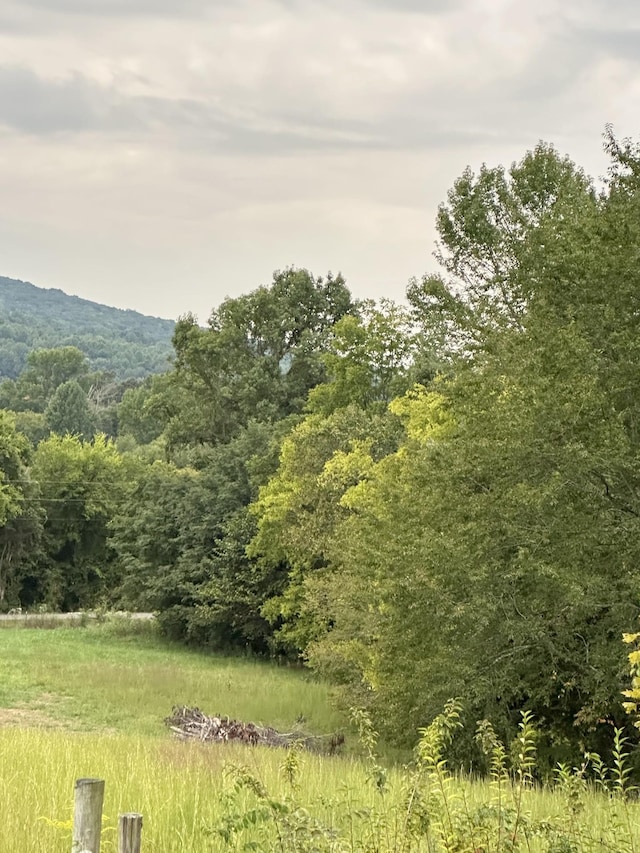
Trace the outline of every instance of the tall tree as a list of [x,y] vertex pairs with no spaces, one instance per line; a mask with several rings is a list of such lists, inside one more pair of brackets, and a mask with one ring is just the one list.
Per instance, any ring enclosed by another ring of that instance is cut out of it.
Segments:
[[26,570],[25,565],[28,555],[37,549],[42,529],[42,517],[37,486],[30,479],[28,469],[29,442],[16,431],[13,419],[6,413],[0,411],[0,611],[20,604],[20,589]]
[[326,381],[310,389],[308,409],[329,414],[337,409],[353,405],[363,408],[372,406],[382,410],[396,396],[406,390],[412,376],[416,357],[420,350],[420,339],[409,310],[385,298],[378,306],[372,299],[358,303],[355,314],[344,315],[334,326],[322,357],[326,372]]
[[124,393],[117,409],[118,427],[118,435],[128,435],[133,437],[137,443],[142,445],[150,443],[161,435],[165,425],[162,415],[153,411],[150,402],[160,383],[166,379],[155,378],[147,380],[139,386],[127,389]]
[[85,381],[89,373],[88,362],[85,355],[78,348],[70,346],[48,349],[35,349],[27,355],[27,365],[15,382],[8,381],[2,384],[1,401],[4,407],[20,411],[28,411],[43,412],[56,389],[64,383],[72,380]]
[[249,555],[255,558],[264,571],[286,573],[286,586],[264,602],[262,612],[276,628],[275,643],[278,649],[294,656],[305,650],[310,641],[326,629],[326,614],[312,613],[305,601],[308,587],[317,583],[317,576],[333,571],[331,556],[333,536],[346,511],[340,501],[347,489],[365,477],[375,461],[396,448],[398,432],[396,420],[385,412],[349,404],[328,414],[311,413],[282,442],[278,471],[262,488],[251,509],[257,520],[257,529],[248,549]]
[[41,552],[35,556],[30,569],[33,601],[45,602],[50,606],[64,611],[93,606],[103,597],[107,597],[114,584],[111,555],[107,542],[109,524],[122,498],[127,478],[127,470],[113,443],[101,436],[96,437],[92,443],[84,442],[77,436],[55,434],[39,444],[33,456],[31,476],[39,485],[46,516]]
[[161,461],[139,468],[111,525],[110,546],[116,553],[120,579],[120,600],[125,606],[150,608],[159,612],[160,625],[170,636],[220,648],[249,647],[258,653],[267,651],[272,630],[259,611],[266,598],[280,590],[287,572],[264,571],[246,556],[245,549],[255,530],[255,522],[245,509],[261,484],[275,466],[277,441],[286,426],[253,423],[226,444],[184,453],[183,462],[192,463],[183,468]]
[[63,383],[56,388],[45,410],[45,422],[49,430],[60,435],[71,434],[88,440],[92,437],[95,427],[95,421],[89,406],[88,398],[86,393],[77,381],[73,379]]
[[589,178],[569,158],[560,156],[552,146],[542,142],[509,168],[483,166],[477,175],[469,168],[456,180],[445,201],[438,209],[437,226],[439,237],[437,255],[444,274],[411,281],[407,294],[416,320],[424,325],[427,337],[448,348],[457,359],[489,344],[492,331],[504,327],[519,329],[538,281],[523,275],[522,261],[536,243],[535,235],[544,233],[547,240],[555,241],[557,231],[562,229],[566,220],[593,213],[597,207],[597,197]]
[[[399,452],[384,459],[342,501],[351,511],[334,538],[333,558],[342,569],[341,586],[327,598],[334,628],[309,654],[322,667],[339,657],[353,663],[352,684],[367,685],[383,721],[406,732],[434,714],[449,695],[464,694],[476,715],[491,716],[508,736],[524,706],[540,718],[557,759],[564,747],[577,755],[581,745],[600,746],[611,730],[604,720],[624,724],[618,686],[626,665],[619,638],[640,613],[638,562],[640,490],[637,444],[639,282],[634,259],[638,249],[638,152],[626,147],[624,163],[619,154],[608,190],[598,198],[577,169],[539,149],[523,161],[527,182],[514,167],[510,188],[535,207],[516,229],[511,218],[496,216],[495,180],[482,175],[478,195],[469,176],[456,186],[461,206],[452,205],[442,227],[451,254],[449,269],[468,281],[468,291],[455,302],[467,339],[459,348],[454,377],[394,407],[408,419],[406,442]],[[522,194],[543,180],[544,194]]]
[[[247,295],[224,301],[211,315],[207,329],[200,328],[193,317],[187,316],[178,322],[174,336],[176,359],[172,383],[163,396],[168,419],[167,436],[172,444],[226,443],[250,420],[274,421],[303,409],[308,390],[324,377],[320,355],[332,326],[343,316],[353,310],[350,295],[342,277],[315,278],[306,270],[288,269],[274,274],[272,286],[260,288]],[[158,411],[156,402],[151,404]]]

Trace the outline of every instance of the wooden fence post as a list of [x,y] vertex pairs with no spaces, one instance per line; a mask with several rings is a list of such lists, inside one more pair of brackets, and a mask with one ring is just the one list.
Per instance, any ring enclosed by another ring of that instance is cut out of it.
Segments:
[[100,779],[85,778],[76,780],[75,785],[75,795],[74,816],[71,853],[100,853],[101,829],[105,782]]
[[118,831],[118,853],[140,853],[141,849],[141,833],[143,820],[142,815],[135,813],[128,813],[119,816]]

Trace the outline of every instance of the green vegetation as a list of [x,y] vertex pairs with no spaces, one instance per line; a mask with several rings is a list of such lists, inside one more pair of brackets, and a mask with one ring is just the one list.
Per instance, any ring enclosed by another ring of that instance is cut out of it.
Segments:
[[57,627],[50,630],[35,628],[0,628],[3,657],[0,708],[18,708],[28,723],[30,711],[37,711],[35,721],[55,723],[75,731],[98,730],[148,736],[164,734],[162,722],[174,705],[200,706],[207,713],[217,713],[290,731],[301,718],[311,732],[328,733],[344,727],[344,718],[330,707],[328,687],[300,670],[237,657],[228,658],[185,649],[159,639],[156,625],[143,621],[130,621],[125,618],[81,627]]
[[[212,747],[125,735],[69,735],[55,730],[3,728],[0,732],[0,817],[3,827],[3,851],[18,853],[26,848],[35,853],[66,853],[69,847],[74,779],[90,774],[107,779],[103,826],[103,850],[114,851],[114,829],[119,812],[140,811],[144,816],[144,847],[166,853],[199,853],[246,849],[246,843],[261,851],[328,850],[355,851],[474,851],[472,844],[489,837],[488,850],[501,851],[626,851],[638,844],[638,804],[604,796],[594,790],[543,792],[526,785],[521,791],[503,786],[501,812],[497,812],[497,785],[463,783],[442,772],[451,819],[456,822],[457,836],[447,836],[436,778],[422,780],[419,791],[431,799],[433,823],[420,839],[420,812],[417,800],[412,828],[405,824],[407,791],[400,772],[390,771],[383,794],[375,787],[369,765],[358,761],[305,755],[298,758],[295,788],[285,778],[291,763],[286,753],[228,745]],[[516,845],[511,844],[515,807],[520,806]],[[492,808],[509,822],[499,831]],[[633,827],[632,841],[624,824],[628,817]],[[479,815],[479,826],[470,824]]]
[[611,757],[617,728],[635,745],[640,734],[625,713],[621,692],[628,676],[621,634],[635,631],[640,610],[640,280],[640,146],[608,135],[604,144],[611,163],[607,180],[598,187],[573,163],[542,142],[513,166],[465,170],[438,211],[440,275],[410,282],[406,305],[354,301],[342,276],[317,277],[302,268],[277,271],[270,283],[215,307],[204,329],[188,314],[175,325],[173,368],[135,387],[108,389],[73,346],[32,351],[16,381],[6,384],[0,427],[0,607],[152,609],[164,635],[201,648],[256,654],[307,665],[339,689],[343,705],[365,708],[385,739],[407,749],[416,730],[435,719],[451,696],[464,696],[463,727],[448,756],[458,768],[489,769],[474,735],[477,720],[488,719],[501,742],[512,744],[523,714],[532,714],[539,727],[536,773],[550,779],[559,762],[578,767],[587,751]]
[[25,368],[29,354],[34,350],[71,346],[81,351],[87,359],[92,371],[112,373],[116,380],[140,379],[150,374],[163,372],[167,369],[171,351],[170,341],[174,326],[173,321],[142,315],[134,311],[117,309],[65,294],[61,290],[37,288],[32,284],[0,276],[0,378],[15,380]]
[[[626,746],[617,734],[612,771],[607,771],[595,755],[577,770],[560,767],[555,788],[540,789],[535,780],[537,732],[528,714],[523,717],[509,757],[487,721],[478,726],[479,742],[491,768],[487,781],[464,780],[448,771],[445,752],[460,726],[459,707],[452,701],[421,734],[413,762],[406,768],[384,766],[376,756],[377,736],[366,713],[354,714],[362,757],[320,756],[291,750],[175,741],[161,724],[168,704],[188,699],[206,709],[218,708],[244,719],[257,718],[268,724],[291,725],[294,714],[309,714],[304,727],[325,732],[343,721],[329,708],[327,689],[298,670],[237,658],[231,659],[187,650],[162,641],[152,623],[112,618],[83,627],[46,629],[2,628],[3,682],[0,700],[0,824],[3,828],[2,849],[7,852],[62,853],[69,848],[74,780],[88,775],[106,779],[103,850],[115,850],[114,829],[118,813],[140,811],[144,816],[144,848],[166,852],[214,853],[222,850],[299,851],[474,853],[478,851],[548,853],[635,850],[640,842],[640,808],[629,785]],[[586,783],[589,764],[597,784]]]
[[[33,350],[28,354],[25,367],[16,380],[6,380],[0,384],[0,403],[2,409],[11,411],[19,428],[35,446],[52,433],[78,435],[89,441],[98,432],[114,437],[119,433],[118,409],[127,393],[144,393],[155,380],[151,379],[140,384],[133,380],[118,381],[111,371],[90,371],[87,359],[80,350],[71,345],[56,348]],[[122,432],[126,434],[126,415]]]

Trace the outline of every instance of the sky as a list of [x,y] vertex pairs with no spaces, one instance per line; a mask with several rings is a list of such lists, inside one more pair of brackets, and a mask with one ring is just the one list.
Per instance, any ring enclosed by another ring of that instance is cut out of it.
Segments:
[[203,323],[221,300],[269,283],[274,270],[295,265],[319,274],[342,272],[356,297],[402,299],[409,278],[433,271],[436,208],[466,166],[510,164],[544,138],[597,177],[606,171],[601,135],[608,121],[618,136],[640,135],[640,3],[631,0],[223,0],[0,0],[0,273],[106,304],[169,318],[193,311]]

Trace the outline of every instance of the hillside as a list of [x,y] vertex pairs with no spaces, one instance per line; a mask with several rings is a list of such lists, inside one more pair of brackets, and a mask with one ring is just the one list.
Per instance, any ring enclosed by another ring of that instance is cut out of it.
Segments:
[[0,276],[0,378],[15,379],[25,366],[27,354],[34,349],[71,345],[77,347],[86,354],[93,370],[112,371],[120,381],[165,371],[172,353],[171,338],[174,327],[174,321],[143,315],[135,311],[118,309],[66,294],[61,290],[40,288],[29,283]]

